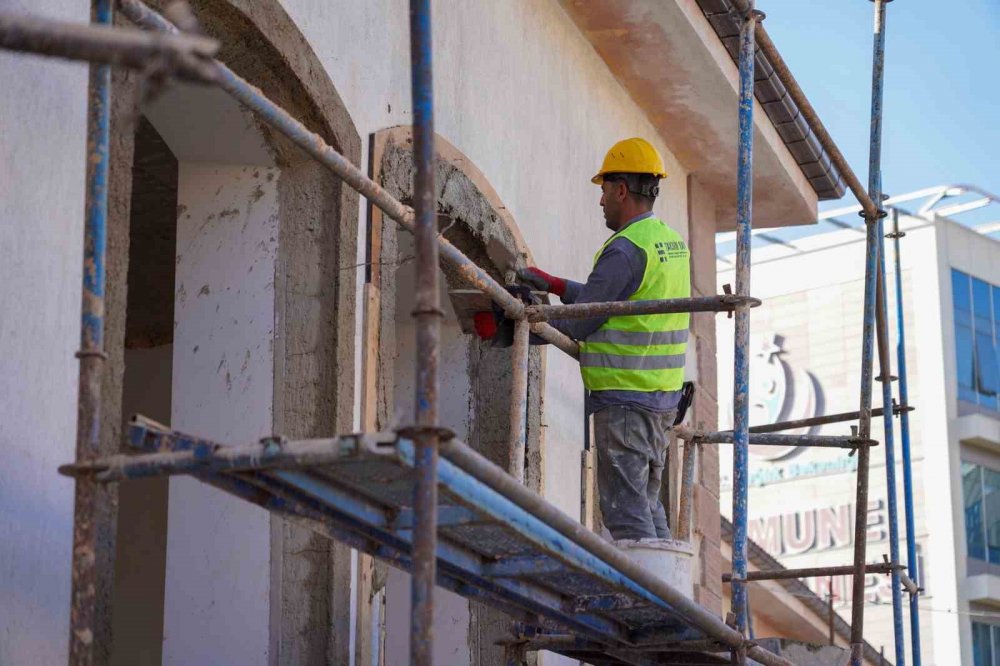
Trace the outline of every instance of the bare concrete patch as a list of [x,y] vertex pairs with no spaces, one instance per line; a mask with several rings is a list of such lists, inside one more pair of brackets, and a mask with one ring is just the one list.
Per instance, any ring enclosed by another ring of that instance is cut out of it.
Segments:
[[[513,269],[530,263],[530,255],[514,222],[482,174],[452,147],[438,140],[438,158],[435,163],[439,228],[443,236],[501,283],[511,283]],[[468,444],[496,464],[506,467],[509,450],[508,436],[512,370],[510,349],[495,349],[475,336],[467,336],[470,416]],[[379,420],[381,427],[392,423],[393,366],[397,357],[395,268],[410,258],[399,253],[398,235],[403,233],[394,222],[376,214],[373,219],[371,281],[380,286],[380,333],[378,353],[378,382]],[[414,165],[407,129],[395,128],[379,146],[375,175],[389,192],[403,202],[411,202]],[[494,642],[508,633],[511,617],[495,609],[470,601],[469,639],[473,665],[498,666],[507,663],[505,651]],[[525,471],[527,485],[541,492],[543,355],[536,346],[529,354],[529,395],[528,436]],[[449,290],[471,287],[447,265],[441,265]]]

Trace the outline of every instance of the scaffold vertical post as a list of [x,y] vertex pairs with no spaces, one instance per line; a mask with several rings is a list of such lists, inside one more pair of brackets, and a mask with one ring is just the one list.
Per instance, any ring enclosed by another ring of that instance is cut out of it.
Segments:
[[[868,194],[874,208],[865,210],[866,232],[866,257],[862,343],[862,354],[860,412],[858,435],[860,439],[869,439],[871,434],[874,346],[876,319],[876,290],[878,266],[878,221],[881,213],[881,146],[884,45],[884,0],[874,0],[874,24],[870,127]],[[864,647],[865,566],[867,541],[868,484],[870,453],[870,446],[860,446],[858,452],[853,588],[852,593],[851,666],[862,666]]]
[[[743,636],[747,635],[749,625],[746,577],[748,565],[747,560],[749,405],[749,306],[745,303],[737,306],[735,313],[734,358],[734,401],[733,504],[732,510],[734,530],[732,559],[733,577],[731,584],[732,606],[736,619],[736,628]],[[737,296],[748,297],[750,293],[750,261],[752,218],[754,67],[755,45],[755,28],[759,15],[751,1],[741,26],[739,54],[739,141],[737,171],[737,214],[736,223],[737,245],[735,279]],[[745,649],[737,649],[736,662],[742,665],[746,660]]]
[[[102,380],[105,364],[104,337],[106,225],[107,221],[111,90],[111,66],[104,64],[92,64],[90,68],[88,119],[86,192],[83,261],[80,359],[76,455],[78,461],[90,460],[101,456]],[[81,477],[76,480],[75,493],[69,663],[78,666],[102,663],[109,658],[110,624],[108,619],[113,570],[115,489],[98,483],[91,478]],[[98,0],[93,4],[92,21],[108,27],[112,22],[112,0]]]
[[[904,409],[900,416],[901,451],[903,472],[905,521],[907,554],[907,568],[909,577],[919,586],[920,582],[916,552],[915,524],[913,502],[913,487],[908,410]],[[905,335],[898,210],[892,208],[895,289],[897,326],[897,354],[898,392],[900,404],[904,408],[909,406],[906,358]],[[909,612],[912,666],[921,666],[921,658],[918,595],[910,593],[909,598]]]
[[[878,219],[878,275],[876,301],[877,313],[877,336],[882,392],[883,405],[891,406],[893,402],[891,368],[891,356],[888,332],[888,310],[886,286],[884,228],[883,219]],[[884,446],[886,469],[890,559],[893,565],[899,565],[898,502],[897,503],[893,413],[893,409],[883,409]],[[900,572],[898,568],[894,568],[890,574],[894,637],[895,664],[905,666],[905,654],[903,624],[902,595]]]
[[434,145],[431,18],[430,0],[410,0],[411,65],[415,175],[414,193],[416,261],[416,301],[413,315],[416,321],[416,361],[415,436],[416,446],[414,502],[415,525],[413,542],[412,609],[410,644],[411,665],[431,666],[433,658],[433,600],[436,577],[437,523],[437,469],[439,442],[438,421],[438,375],[440,319],[442,315],[438,289],[438,245],[436,223],[436,194],[434,178]]

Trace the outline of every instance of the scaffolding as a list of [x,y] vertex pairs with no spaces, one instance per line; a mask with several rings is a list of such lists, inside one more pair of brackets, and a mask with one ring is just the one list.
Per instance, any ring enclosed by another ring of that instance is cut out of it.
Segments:
[[[545,649],[602,663],[643,664],[728,663],[790,666],[790,661],[757,645],[750,635],[747,585],[757,580],[852,574],[851,666],[862,665],[865,574],[891,575],[896,665],[904,664],[902,588],[909,592],[912,663],[921,664],[914,532],[899,258],[899,228],[893,230],[897,269],[899,403],[893,401],[887,321],[881,168],[882,97],[886,0],[875,0],[868,185],[865,189],[822,124],[761,24],[752,0],[728,0],[727,8],[740,22],[735,292],[700,298],[565,305],[526,305],[435,230],[432,68],[430,0],[410,0],[410,16],[415,184],[414,209],[402,204],[319,137],[214,57],[219,45],[181,20],[182,29],[138,0],[117,0],[120,12],[144,32],[112,28],[113,0],[95,0],[92,26],[0,14],[0,48],[91,61],[77,460],[59,470],[76,478],[70,660],[75,666],[95,663],[99,587],[109,564],[99,556],[102,524],[112,511],[105,484],[133,478],[186,474],[412,572],[411,664],[430,666],[435,584],[503,609],[520,622],[513,644],[521,651]],[[414,425],[399,431],[299,441],[270,438],[251,445],[229,446],[180,433],[138,416],[129,428],[128,441],[141,454],[100,457],[99,437],[102,414],[101,377],[104,366],[104,276],[109,158],[111,65],[218,85],[416,237],[417,386]],[[702,443],[733,444],[733,554],[731,584],[733,621],[724,622],[523,486],[529,336],[533,333],[574,358],[580,353],[576,343],[545,322],[551,319],[669,312],[726,312],[735,317],[734,428],[726,433],[675,429],[684,446],[678,535],[690,539],[694,460]],[[749,427],[749,311],[761,302],[750,295],[755,54],[762,52],[858,202],[867,230],[859,411],[754,427]],[[836,567],[748,573],[747,548],[749,445],[787,445],[846,448],[858,456],[853,564]],[[510,421],[511,459],[504,471],[455,438],[438,420],[439,262],[448,263],[463,279],[488,295],[514,321],[514,391]],[[866,521],[872,417],[884,419],[891,554],[885,564],[866,564]],[[901,417],[908,564],[900,565],[893,417]],[[781,432],[807,426],[858,421],[850,436],[790,435]],[[874,380],[881,382],[883,409],[872,409]]]

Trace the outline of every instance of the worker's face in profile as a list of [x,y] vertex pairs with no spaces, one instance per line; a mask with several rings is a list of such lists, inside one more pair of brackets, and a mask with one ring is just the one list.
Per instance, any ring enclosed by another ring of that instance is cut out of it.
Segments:
[[623,204],[628,194],[627,187],[625,183],[618,181],[612,181],[604,180],[601,186],[602,192],[600,202],[604,215],[606,225],[609,229],[616,231],[621,222],[621,212]]

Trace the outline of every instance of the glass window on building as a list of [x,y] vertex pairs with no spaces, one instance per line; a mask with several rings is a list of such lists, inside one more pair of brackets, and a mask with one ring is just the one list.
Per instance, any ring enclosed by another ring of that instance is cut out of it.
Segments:
[[965,525],[967,551],[968,557],[990,562],[996,564],[1000,564],[1000,471],[963,461],[962,466]]
[[1000,626],[996,626],[977,622],[972,622],[974,666],[1000,666]]
[[995,412],[1000,410],[1000,359],[997,352],[997,344],[1000,333],[1000,288],[952,268],[952,290],[954,310],[957,376],[959,400]]
[[962,467],[965,525],[966,540],[968,557],[986,560],[986,556],[982,482],[982,468],[977,465],[963,462]]

